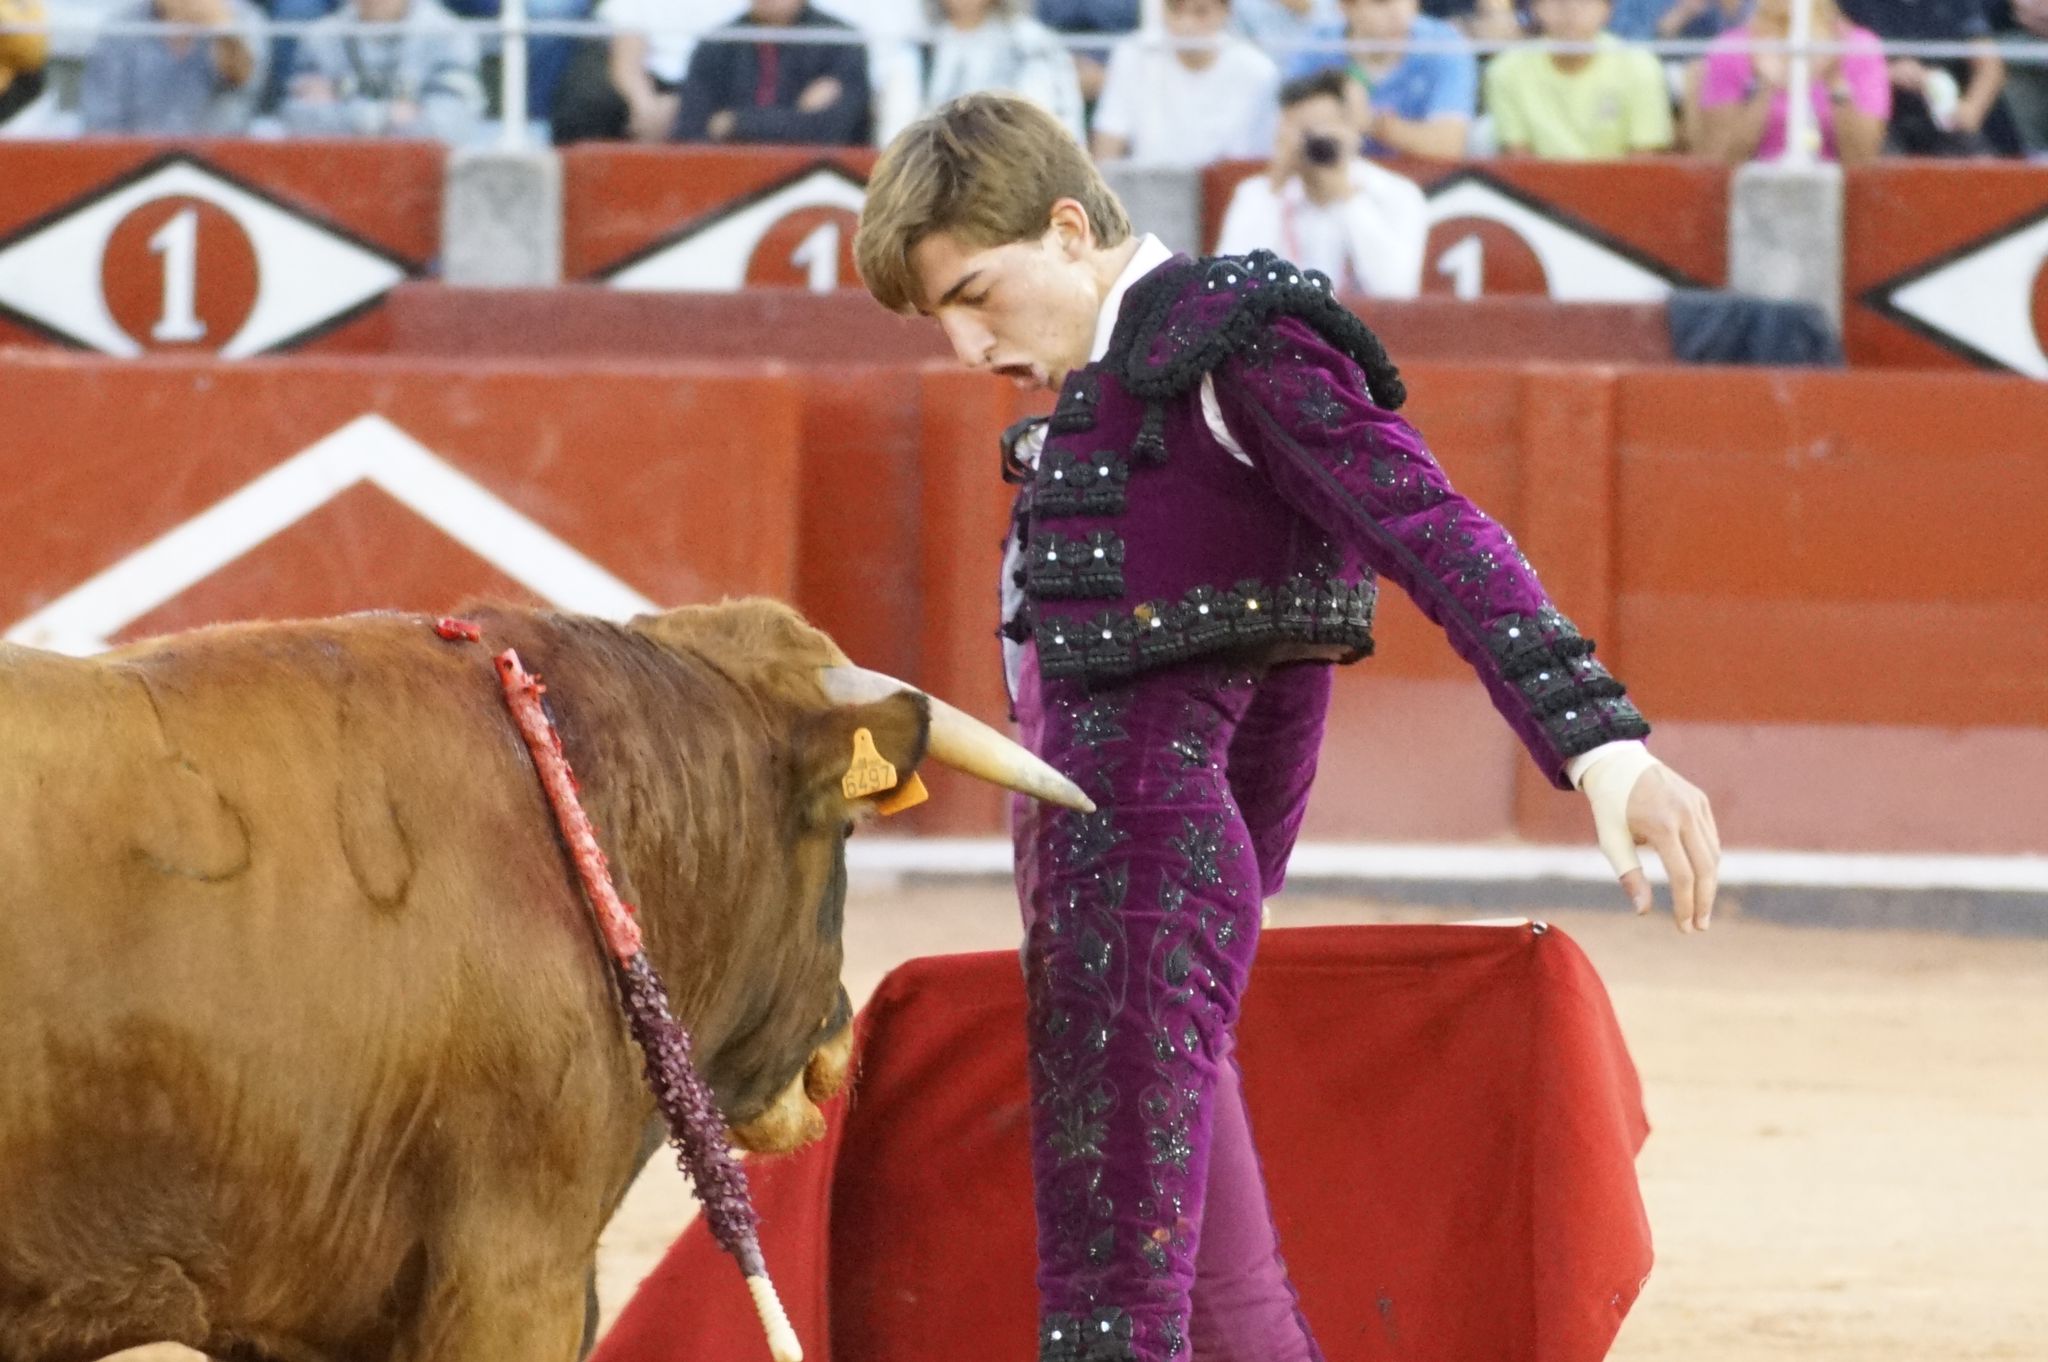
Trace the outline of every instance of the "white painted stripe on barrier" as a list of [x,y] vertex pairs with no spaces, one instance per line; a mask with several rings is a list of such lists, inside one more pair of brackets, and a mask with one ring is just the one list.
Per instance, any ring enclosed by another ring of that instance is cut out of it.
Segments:
[[375,486],[542,599],[568,609],[619,619],[658,610],[652,602],[380,415],[366,413],[302,450],[6,629],[5,640],[84,656],[102,650],[119,631],[362,483]]
[[[2048,895],[2048,857],[1830,853],[1779,851],[1732,851],[1723,858],[1721,884],[1726,888],[1767,885],[1846,889],[1954,890]],[[1602,856],[1592,848],[1481,844],[1302,843],[1290,861],[1290,882],[1333,880],[1528,882],[1552,879],[1605,885],[1615,878]],[[849,871],[876,874],[1007,875],[1012,867],[1009,842],[999,838],[923,838],[870,836],[853,839],[848,848]],[[1653,880],[1664,878],[1653,854],[1645,862]]]

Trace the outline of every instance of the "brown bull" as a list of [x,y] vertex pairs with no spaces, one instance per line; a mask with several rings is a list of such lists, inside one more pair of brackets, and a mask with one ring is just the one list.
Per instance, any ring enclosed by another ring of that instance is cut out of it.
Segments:
[[847,1003],[840,981],[845,837],[860,808],[840,792],[858,727],[906,777],[926,754],[931,710],[922,695],[828,701],[819,670],[845,661],[828,639],[779,606],[745,601],[616,624],[535,612],[483,612],[484,646],[440,641],[423,619],[390,615],[218,629],[163,639],[90,661],[0,648],[0,1362],[82,1362],[143,1341],[176,1341],[216,1356],[294,1362],[564,1362],[576,1356],[596,1238],[631,1178],[652,1110],[596,938],[525,751],[503,706],[490,654],[511,645],[539,675],[625,898],[639,906],[648,949],[740,1144],[785,1149],[823,1130],[815,1105],[845,1078]]

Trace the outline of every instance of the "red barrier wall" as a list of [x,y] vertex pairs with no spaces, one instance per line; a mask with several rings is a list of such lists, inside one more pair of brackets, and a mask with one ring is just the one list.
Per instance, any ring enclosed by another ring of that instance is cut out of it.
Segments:
[[[0,343],[55,344],[114,353],[264,354],[296,350],[379,350],[391,345],[381,304],[395,284],[430,270],[438,253],[445,150],[433,144],[376,142],[172,143],[113,139],[57,143],[0,143]],[[1847,172],[1845,338],[1853,363],[1894,367],[1988,367],[2048,379],[2048,166],[1903,161],[1863,166]],[[566,275],[636,290],[851,286],[851,241],[872,152],[828,149],[698,149],[585,146],[564,153]],[[1667,287],[1726,283],[1729,176],[1721,167],[1675,159],[1586,165],[1507,159],[1464,166],[1395,161],[1429,190],[1434,224],[1424,286],[1430,291],[1641,302]],[[1211,241],[1232,188],[1258,166],[1237,162],[1209,168],[1202,182]],[[1543,353],[1562,358],[1635,360],[1588,336]],[[1469,334],[1520,336],[1514,314],[1454,323]],[[1525,353],[1512,338],[1486,357]]]
[[1855,364],[1926,367],[1984,366],[2048,379],[2048,173],[2048,167],[1999,163],[1890,160],[1848,171],[1846,183],[1845,343]]
[[[0,369],[0,525],[0,617],[10,625],[59,603],[46,627],[73,638],[124,638],[226,618],[302,615],[385,607],[441,611],[478,592],[594,607],[624,591],[666,604],[752,591],[793,598],[799,584],[797,465],[804,420],[795,383],[774,374],[591,366],[566,374],[531,366],[297,360],[229,365],[199,361],[15,356]],[[71,594],[98,578],[96,599]],[[212,507],[213,517],[164,544]]]
[[394,285],[426,268],[439,251],[444,148],[430,143],[328,142],[170,144],[98,139],[75,143],[0,143],[0,343],[51,343],[112,353],[254,354],[341,345]]
[[[905,675],[990,719],[1002,716],[994,573],[1010,492],[997,476],[994,435],[1037,399],[947,366],[848,368],[336,359],[241,364],[19,355],[0,361],[1,621],[115,638],[217,618],[386,606],[441,610],[469,593],[515,588],[588,607],[609,581],[665,605],[757,590],[794,598],[863,661]],[[2048,764],[2048,473],[2034,436],[2048,425],[2048,387],[1995,377],[1417,364],[1410,365],[1411,411],[1459,485],[1514,529],[1562,607],[1582,624],[1658,725],[1658,746],[1715,791],[1730,842],[1849,849],[2048,850],[2037,785]],[[1543,787],[1463,664],[1397,591],[1384,602],[1379,657],[1343,675],[1308,835],[1395,838],[1584,837],[1581,802]],[[1002,823],[994,794],[935,779],[933,804],[904,820],[905,830],[992,831]],[[169,532],[218,506],[192,543]]]
[[[806,364],[878,364],[947,358],[951,353],[940,331],[928,321],[887,314],[858,289],[816,293],[794,288],[762,287],[739,293],[688,292],[656,293],[622,292],[590,284],[544,289],[476,289],[415,282],[395,289],[380,314],[380,326],[352,331],[353,347],[368,352],[442,356],[554,359],[583,355],[667,359],[694,356],[775,360]],[[1672,361],[1669,324],[1663,304],[1562,303],[1531,295],[1506,295],[1463,301],[1437,295],[1410,300],[1347,299],[1401,359],[1659,364]]]
[[850,249],[862,190],[875,153],[861,149],[771,148],[660,148],[584,144],[564,151],[564,278],[608,278],[662,254],[678,269],[732,270],[731,282],[697,287],[804,284],[811,268],[791,258],[822,227],[832,239],[835,282],[854,282]]
[[[572,279],[606,279],[626,287],[726,289],[766,284],[845,286],[855,281],[849,249],[872,152],[808,149],[689,149],[586,146],[565,153],[565,275]],[[1592,300],[1637,301],[1671,285],[1706,287],[1725,283],[1729,177],[1725,166],[1661,158],[1615,166],[1504,160],[1462,167],[1408,160],[1392,164],[1427,187],[1436,219],[1426,276],[1428,289],[1448,293],[1463,279],[1486,293],[1544,293]],[[1203,179],[1207,240],[1213,242],[1231,188],[1258,165],[1240,162],[1211,168]]]
[[[1402,158],[1386,164],[1422,184],[1431,199],[1432,228],[1424,272],[1424,291],[1449,294],[1468,270],[1479,269],[1482,293],[1532,293],[1591,299],[1639,298],[1643,271],[1669,285],[1716,288],[1726,283],[1729,171],[1722,165],[1672,158],[1585,164],[1510,158],[1461,166]],[[1204,245],[1213,249],[1232,193],[1242,180],[1264,169],[1261,162],[1229,162],[1211,166],[1203,174]],[[1558,242],[1570,243],[1569,259],[1549,251]]]
[[384,311],[384,328],[363,338],[365,351],[429,356],[552,359],[588,356],[667,360],[689,357],[781,361],[793,364],[908,363],[948,357],[951,352],[938,328],[929,322],[884,312],[864,291],[845,289],[819,293],[788,287],[760,287],[740,293],[686,292],[623,292],[592,284],[526,289],[483,289],[414,282],[394,290]]

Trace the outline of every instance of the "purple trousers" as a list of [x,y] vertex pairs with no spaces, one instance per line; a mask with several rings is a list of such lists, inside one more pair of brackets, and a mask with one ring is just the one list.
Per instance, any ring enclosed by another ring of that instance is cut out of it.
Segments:
[[1274,1362],[1322,1362],[1285,1270],[1248,1119],[1231,1039],[1260,927],[1263,900],[1280,888],[1314,773],[1330,692],[1331,668],[1304,664],[1268,670],[1210,661],[1160,669],[1114,687],[1040,678],[1028,652],[1015,699],[1025,743],[1087,791],[1099,807],[1090,816],[1020,800],[1013,810],[1017,873],[1024,920],[1043,1362]]

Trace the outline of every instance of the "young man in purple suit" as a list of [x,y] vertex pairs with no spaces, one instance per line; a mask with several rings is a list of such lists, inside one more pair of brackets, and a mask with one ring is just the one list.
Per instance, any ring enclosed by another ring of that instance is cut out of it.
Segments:
[[1265,900],[1280,888],[1313,777],[1335,664],[1368,654],[1377,576],[1394,580],[1439,624],[1552,783],[1588,793],[1601,841],[1639,912],[1652,904],[1633,846],[1651,844],[1666,864],[1681,930],[1707,928],[1720,850],[1707,798],[1645,750],[1648,725],[1545,591],[1509,535],[1455,491],[1416,431],[1397,415],[1405,391],[1377,338],[1331,296],[1328,281],[1267,254],[1190,260],[1132,232],[1123,209],[1066,130],[1031,104],[1005,95],[956,100],[905,130],[876,165],[855,250],[865,284],[885,307],[934,317],[966,365],[1059,393],[1052,416],[1006,434],[1004,470],[1020,487],[1001,577],[1008,680],[1025,742],[1093,796],[1094,814],[1019,806],[1014,832],[1025,921],[1043,1362],[1286,1362],[1321,1358],[1283,1267],[1244,1108],[1231,1038]]

